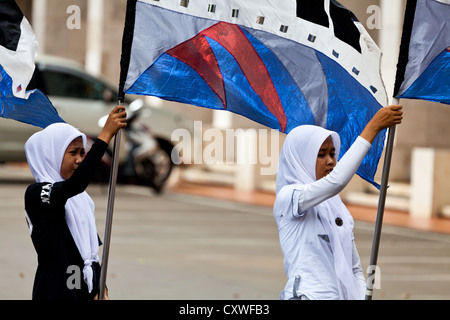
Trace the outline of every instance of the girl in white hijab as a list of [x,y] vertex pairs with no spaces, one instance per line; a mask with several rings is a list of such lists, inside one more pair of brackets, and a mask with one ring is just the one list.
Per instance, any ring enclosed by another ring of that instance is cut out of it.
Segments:
[[117,106],[110,114],[104,127],[85,158],[86,136],[71,125],[64,123],[55,123],[32,135],[25,144],[25,149],[28,163],[36,182],[28,187],[25,196],[25,206],[31,237],[38,256],[38,265],[33,290],[33,299],[93,299],[98,292],[100,269],[98,254],[99,240],[95,224],[94,203],[85,191],[97,168],[109,142],[119,129],[126,126],[126,113],[123,106]]
[[285,288],[280,295],[280,299],[319,299],[324,300],[363,299],[366,285],[358,254],[353,239],[353,219],[338,194],[347,184],[357,170],[376,136],[381,130],[400,123],[402,119],[401,106],[394,105],[380,109],[336,166],[340,148],[340,139],[337,133],[315,126],[307,125],[294,128],[287,136],[280,154],[276,185],[276,200],[274,206],[274,216],[278,226],[281,247],[284,257],[285,272],[288,278]]

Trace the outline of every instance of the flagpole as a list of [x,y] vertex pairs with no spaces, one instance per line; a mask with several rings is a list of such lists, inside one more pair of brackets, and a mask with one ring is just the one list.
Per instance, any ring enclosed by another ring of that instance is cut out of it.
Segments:
[[[100,287],[98,300],[103,300],[105,295],[106,281],[108,261],[109,257],[109,252],[111,236],[113,215],[115,195],[115,191],[117,179],[118,169],[118,163],[121,135],[121,128],[115,135],[112,159],[112,163],[110,175],[107,206],[107,210],[104,235],[103,248],[102,262],[101,266]],[[117,105],[123,105],[123,101],[119,100]]]
[[[103,253],[101,271],[100,283],[99,300],[103,300],[105,295],[107,270],[108,263],[110,242],[112,225],[113,212],[115,195],[115,189],[117,180],[118,168],[118,163],[121,134],[121,130],[119,130],[115,136],[109,186],[107,212],[105,227],[105,233],[103,247]],[[127,0],[127,6],[125,20],[124,32],[122,40],[122,51],[120,63],[121,71],[118,92],[118,105],[123,105],[124,103],[125,95],[124,88],[128,71],[130,58],[131,47],[133,40],[134,26],[135,18],[136,0]]]
[[[394,125],[388,129],[388,134],[386,150],[383,168],[379,199],[373,241],[369,269],[372,274],[368,274],[366,286],[365,300],[372,300],[374,286],[377,267],[377,263],[380,239],[381,239],[381,232],[384,213],[388,184],[389,173],[390,169],[396,126]],[[399,104],[399,99],[394,97],[393,104]]]

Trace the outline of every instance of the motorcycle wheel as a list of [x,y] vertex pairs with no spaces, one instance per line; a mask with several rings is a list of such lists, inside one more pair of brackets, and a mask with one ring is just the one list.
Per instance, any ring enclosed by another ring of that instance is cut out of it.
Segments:
[[173,165],[173,163],[171,160],[170,155],[165,149],[160,149],[152,155],[141,160],[139,164],[140,165],[135,168],[141,180],[144,184],[148,184],[156,193],[161,193],[165,184],[171,173]]

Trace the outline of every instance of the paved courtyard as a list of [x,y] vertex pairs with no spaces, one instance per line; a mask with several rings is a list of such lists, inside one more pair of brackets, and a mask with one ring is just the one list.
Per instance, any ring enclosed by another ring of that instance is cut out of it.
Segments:
[[[111,299],[171,299],[220,300],[224,299],[277,300],[285,282],[283,263],[276,226],[271,208],[172,192],[167,192],[160,196],[154,196],[147,188],[132,186],[117,186],[114,219],[108,270],[108,285]],[[379,257],[381,288],[376,290],[373,299],[450,299],[450,235],[418,231],[384,225]],[[0,299],[30,299],[36,265],[36,257],[29,235],[24,216],[23,196],[27,183],[2,181],[0,185]],[[355,237],[364,270],[368,267],[373,235],[373,223],[355,221]],[[96,204],[96,215],[99,234],[103,239],[103,235],[107,198],[107,185],[91,185],[88,190]]]

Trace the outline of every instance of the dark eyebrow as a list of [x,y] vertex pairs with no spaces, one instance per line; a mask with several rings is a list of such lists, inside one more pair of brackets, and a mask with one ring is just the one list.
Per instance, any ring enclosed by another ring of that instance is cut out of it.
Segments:
[[72,151],[81,150],[85,150],[85,149],[84,147],[70,146],[66,149],[69,151],[69,150]]
[[[322,152],[328,150],[326,148],[323,148],[319,149],[319,152]],[[334,146],[331,150],[332,152],[336,150]]]

